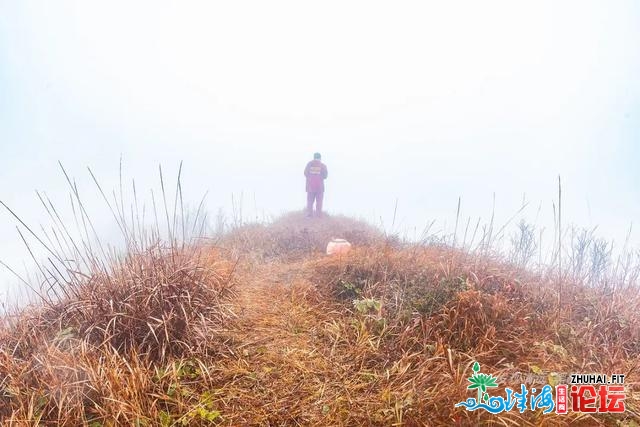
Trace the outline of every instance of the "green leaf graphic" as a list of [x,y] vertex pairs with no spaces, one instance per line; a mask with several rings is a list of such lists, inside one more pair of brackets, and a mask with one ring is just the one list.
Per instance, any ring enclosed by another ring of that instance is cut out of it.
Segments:
[[479,373],[480,369],[480,364],[476,361],[473,367],[474,373],[468,380],[471,384],[468,389],[478,389],[478,397],[477,402],[488,401],[488,394],[486,394],[487,388],[498,387],[497,378],[492,375],[488,374]]

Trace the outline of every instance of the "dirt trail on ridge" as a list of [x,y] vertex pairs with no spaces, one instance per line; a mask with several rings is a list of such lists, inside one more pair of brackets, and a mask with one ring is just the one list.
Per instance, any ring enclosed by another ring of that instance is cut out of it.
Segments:
[[342,387],[335,383],[336,378],[335,371],[340,367],[339,357],[328,357],[326,343],[322,341],[322,328],[327,319],[306,297],[307,292],[314,292],[306,277],[309,262],[301,261],[288,262],[277,260],[263,264],[245,262],[238,270],[239,283],[232,308],[238,317],[234,335],[235,358],[224,359],[221,371],[226,377],[223,391],[228,408],[221,408],[223,413],[241,414],[240,418],[229,420],[233,425],[250,424],[306,425],[318,423],[332,410],[337,410],[344,398],[340,396]]

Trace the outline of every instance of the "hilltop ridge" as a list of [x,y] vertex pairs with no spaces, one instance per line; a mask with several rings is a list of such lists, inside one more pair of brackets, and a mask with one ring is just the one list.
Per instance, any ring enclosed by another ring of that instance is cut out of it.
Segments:
[[[421,425],[638,425],[638,414],[639,299],[632,289],[609,291],[567,282],[562,305],[558,306],[555,283],[499,259],[469,253],[453,248],[402,243],[364,222],[341,216],[309,219],[292,212],[270,223],[239,226],[213,240],[212,244],[184,247],[158,245],[130,255],[106,275],[88,276],[54,305],[31,306],[4,323],[0,331],[0,417],[6,425]],[[531,385],[541,386],[566,372],[626,373],[627,411],[621,415],[597,414],[541,415],[541,411],[509,412],[493,415],[483,411],[470,412],[454,405],[475,395],[467,388],[475,361],[501,381],[491,393],[498,395],[508,386],[514,388],[522,375],[531,375]],[[332,236],[351,240],[355,249],[344,256],[326,257],[322,251]]]

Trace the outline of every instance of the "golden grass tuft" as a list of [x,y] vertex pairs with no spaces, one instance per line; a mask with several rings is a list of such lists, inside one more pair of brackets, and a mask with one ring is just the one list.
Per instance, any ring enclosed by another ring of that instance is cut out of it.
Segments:
[[[312,276],[320,292],[340,305],[345,315],[332,326],[332,347],[340,346],[349,353],[355,377],[364,370],[384,379],[376,388],[394,394],[404,412],[403,421],[409,425],[431,425],[513,423],[520,425],[537,425],[542,421],[536,412],[512,413],[495,416],[463,411],[453,405],[468,398],[466,378],[474,361],[479,361],[486,371],[512,381],[519,373],[536,374],[594,372],[627,374],[627,413],[619,418],[608,415],[588,416],[544,417],[545,423],[563,425],[571,421],[583,425],[611,425],[631,419],[638,421],[638,388],[640,297],[630,289],[608,292],[577,284],[566,288],[568,297],[560,309],[555,305],[553,292],[555,284],[499,261],[480,257],[441,247],[408,247],[400,250],[379,247],[361,249],[344,256],[321,259],[314,263]],[[392,382],[390,372],[401,373]],[[400,421],[398,413],[395,420],[385,419],[384,423]]]
[[214,253],[196,248],[163,247],[155,244],[142,252],[131,253],[108,270],[99,271],[73,284],[72,296],[53,304],[27,308],[15,317],[7,318],[0,332],[0,418],[20,424],[77,425],[85,423],[104,424],[155,424],[149,414],[158,414],[163,388],[152,380],[154,369],[166,369],[181,360],[198,360],[218,357],[228,351],[222,334],[233,315],[224,304],[231,294],[234,264]]

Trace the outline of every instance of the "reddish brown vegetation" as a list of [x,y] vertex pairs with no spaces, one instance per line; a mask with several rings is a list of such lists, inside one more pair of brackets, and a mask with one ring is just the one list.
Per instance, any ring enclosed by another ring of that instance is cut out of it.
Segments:
[[[153,250],[132,254],[105,274],[92,275],[57,305],[28,308],[6,321],[0,331],[0,416],[6,425],[403,425],[627,425],[638,421],[639,298],[631,287],[607,292],[578,284],[565,283],[563,305],[557,307],[556,284],[499,261],[447,248],[390,244],[379,231],[361,222],[341,217],[307,220],[294,213],[268,225],[242,227],[226,235],[211,248]],[[480,361],[483,371],[498,376],[501,385],[491,393],[519,385],[518,374],[594,372],[627,374],[627,411],[624,415],[542,416],[539,412],[510,412],[495,416],[453,407],[472,395],[467,388],[473,362]],[[321,253],[330,237],[348,238],[357,249],[342,256],[326,257]]]

